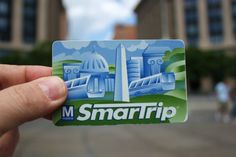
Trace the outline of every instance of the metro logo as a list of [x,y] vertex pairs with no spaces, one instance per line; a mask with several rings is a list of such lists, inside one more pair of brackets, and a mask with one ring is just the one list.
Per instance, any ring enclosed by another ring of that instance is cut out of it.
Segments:
[[62,114],[61,112],[62,120],[64,120],[69,121],[74,120],[74,108],[75,107],[66,105],[62,107]]
[[163,107],[163,103],[161,102],[159,103],[135,103],[115,104],[97,104],[91,105],[93,104],[87,104],[81,105],[79,109],[78,108],[79,115],[77,118],[78,121],[82,121],[93,120],[91,121],[98,120],[130,120],[135,119],[135,115],[138,116],[138,120],[145,119],[150,119],[151,115],[154,114],[156,119],[160,119],[160,121],[164,121],[173,117],[176,115],[176,108],[172,106],[168,107]]

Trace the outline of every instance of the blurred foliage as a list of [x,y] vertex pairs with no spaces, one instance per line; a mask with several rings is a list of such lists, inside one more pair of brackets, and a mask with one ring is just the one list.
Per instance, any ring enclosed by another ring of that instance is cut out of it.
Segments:
[[[204,77],[211,77],[215,83],[216,82],[220,81],[227,76],[236,77],[236,55],[230,55],[232,56],[226,55],[225,51],[205,51],[195,48],[189,48],[186,50],[187,76],[188,82],[191,86],[195,90],[199,88],[200,79]],[[40,65],[51,66],[51,48],[52,42],[48,41],[49,42],[44,42],[36,45],[30,52],[26,52],[19,50],[15,50],[9,55],[0,58],[0,63],[6,64],[29,65]],[[170,52],[169,57],[173,56]]]
[[223,51],[203,51],[199,49],[195,48],[188,48],[186,51],[186,57],[187,71],[188,83],[194,88],[198,88],[199,87],[200,79],[204,77],[211,77],[213,80],[213,82],[217,82],[221,81],[226,77],[236,77],[236,55],[228,55]]
[[7,56],[0,57],[0,63],[4,64],[8,64],[25,65],[40,65],[51,66],[51,56],[52,56],[51,52],[51,48],[52,42],[48,41],[36,45],[32,50],[26,52],[22,50],[12,50],[12,53],[9,55],[5,55]]

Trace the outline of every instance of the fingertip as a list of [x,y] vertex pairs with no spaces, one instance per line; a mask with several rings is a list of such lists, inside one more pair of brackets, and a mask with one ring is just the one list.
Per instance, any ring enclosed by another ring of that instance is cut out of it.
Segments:
[[58,77],[54,76],[50,76],[52,77],[46,77],[41,79],[37,81],[40,88],[43,92],[45,96],[49,98],[52,101],[57,101],[61,99],[63,99],[65,98],[67,93],[67,89],[63,80]]

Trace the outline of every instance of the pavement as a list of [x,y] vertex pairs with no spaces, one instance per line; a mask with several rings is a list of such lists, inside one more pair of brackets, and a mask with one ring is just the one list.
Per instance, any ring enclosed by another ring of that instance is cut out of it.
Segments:
[[97,157],[158,157],[214,157],[236,157],[236,124],[230,123],[228,124],[218,123],[214,121],[214,113],[216,109],[216,101],[214,97],[208,96],[189,96],[189,118],[187,122],[182,124],[129,125],[107,126],[85,126],[63,127],[56,127],[49,121],[43,119],[24,124],[20,129],[21,133],[21,138],[14,157]]

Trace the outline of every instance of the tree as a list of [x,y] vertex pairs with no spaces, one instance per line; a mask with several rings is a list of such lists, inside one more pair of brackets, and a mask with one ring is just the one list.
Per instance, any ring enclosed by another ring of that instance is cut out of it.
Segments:
[[51,48],[52,42],[48,41],[49,42],[44,42],[36,45],[33,49],[29,51],[17,50],[12,50],[12,52],[11,54],[0,58],[0,62],[4,64],[8,64],[25,65],[40,65],[51,66]]

